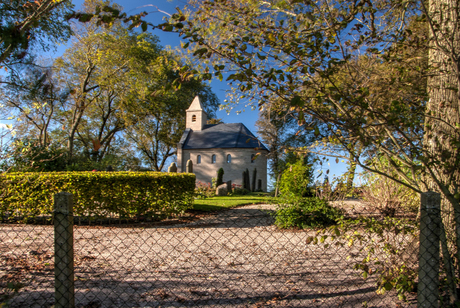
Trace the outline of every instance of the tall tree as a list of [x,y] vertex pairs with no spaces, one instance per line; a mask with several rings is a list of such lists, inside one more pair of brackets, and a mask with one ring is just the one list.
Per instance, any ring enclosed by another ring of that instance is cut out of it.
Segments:
[[104,3],[93,7],[93,11],[79,12],[73,11],[72,0],[37,0],[35,1],[23,0],[0,1],[0,68],[7,67],[9,68],[16,63],[21,62],[29,55],[34,47],[40,47],[46,50],[56,42],[60,42],[68,40],[71,34],[69,20],[73,19],[84,22],[92,21],[98,25],[110,25],[116,21],[122,21],[129,24],[130,28],[141,26],[144,32],[147,28],[148,23],[140,19],[148,13],[143,12],[139,14],[127,17],[126,13],[121,13],[117,7],[112,7]]
[[[171,52],[165,50],[159,45],[158,38],[148,33],[137,33],[119,22],[114,22],[112,26],[102,29],[91,22],[77,28],[73,46],[55,63],[61,72],[61,79],[71,91],[71,99],[61,106],[61,114],[66,120],[69,158],[73,159],[76,150],[96,162],[103,159],[116,135],[129,137],[130,142],[140,151],[148,164],[155,170],[160,171],[168,158],[175,154],[175,147],[180,138],[185,110],[191,99],[198,94],[212,114],[217,107],[217,99],[208,86],[196,78],[188,77],[177,82],[178,70],[181,66],[180,59]],[[85,11],[92,11],[95,6],[109,3],[94,0],[85,2]]]
[[4,66],[9,66],[20,61],[26,57],[30,48],[36,45],[40,46],[45,49],[50,47],[49,41],[60,41],[67,40],[70,36],[70,27],[67,20],[66,15],[70,13],[73,6],[70,1],[64,1],[44,0],[38,1],[16,0],[10,1],[1,1],[0,6],[0,68]]
[[[441,192],[443,199],[455,209],[456,242],[460,248],[459,113],[460,60],[459,19],[459,0],[403,1],[380,0],[364,1],[283,1],[279,0],[259,1],[210,0],[205,2],[196,1],[194,11],[173,15],[174,22],[169,24],[191,41],[194,55],[205,62],[204,77],[220,76],[228,69],[233,72],[227,79],[247,96],[262,104],[268,96],[275,95],[285,102],[286,107],[296,111],[300,119],[315,118],[326,124],[329,132],[349,153],[352,160],[365,169],[388,177],[419,192],[431,189]],[[394,172],[384,174],[372,161],[360,158],[353,146],[356,141],[372,155],[386,159]],[[459,265],[460,253],[456,259]]]
[[[260,112],[258,121],[256,123],[258,134],[263,142],[267,145],[270,151],[269,156],[269,164],[273,179],[278,183],[279,177],[285,169],[288,162],[294,163],[294,161],[289,161],[291,156],[285,155],[295,148],[310,146],[316,138],[313,133],[313,127],[319,123],[314,122],[310,123],[299,123],[294,114],[285,109],[275,99],[266,103]],[[311,154],[305,154],[309,156],[309,159],[305,159],[306,164],[313,164]],[[296,158],[295,154],[292,158]]]
[[[148,80],[146,87],[148,92],[138,93],[130,103],[129,110],[131,110],[126,121],[128,122],[127,135],[141,153],[145,163],[157,172],[163,170],[169,158],[177,153],[177,145],[185,128],[185,120],[186,110],[189,106],[192,98],[198,95],[209,117],[213,118],[218,105],[218,99],[207,84],[195,78],[188,78],[179,82],[180,88],[171,88],[164,86],[174,82],[179,76],[175,68],[181,62],[173,55],[169,55],[168,64],[163,64],[163,75],[159,72],[153,73],[149,71],[142,76]],[[136,80],[142,80],[141,76]]]
[[56,124],[56,114],[60,104],[67,100],[69,93],[64,89],[60,88],[56,81],[50,68],[43,68],[31,66],[25,66],[21,73],[14,78],[5,89],[2,99],[3,105],[3,113],[9,113],[9,116],[16,119],[15,128],[16,133],[31,140],[37,140],[37,147],[46,147],[51,143],[50,136],[50,131]]
[[[63,56],[56,61],[55,65],[61,72],[61,79],[71,91],[71,99],[61,106],[62,116],[67,119],[66,127],[68,144],[67,146],[69,159],[73,159],[75,144],[77,138],[96,161],[101,159],[114,135],[123,129],[123,122],[116,114],[128,92],[129,82],[127,81],[132,75],[135,59],[131,58],[132,49],[136,49],[136,44],[147,44],[148,48],[144,53],[144,57],[157,57],[160,49],[157,38],[150,35],[139,35],[117,21],[105,28],[99,27],[96,22],[90,22],[80,26],[76,29],[72,47],[67,50]],[[91,12],[99,6],[110,4],[109,2],[97,1],[86,1],[85,6],[85,12]],[[113,7],[118,8],[114,3]],[[83,129],[82,124],[86,124]]]

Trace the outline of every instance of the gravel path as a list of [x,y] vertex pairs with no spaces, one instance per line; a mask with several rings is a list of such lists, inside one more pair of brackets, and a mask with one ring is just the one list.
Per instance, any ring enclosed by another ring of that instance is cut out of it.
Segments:
[[[75,262],[75,282],[77,307],[291,307],[416,307],[413,297],[406,303],[398,301],[394,294],[376,295],[374,278],[363,279],[353,267],[361,255],[357,249],[332,245],[327,240],[321,245],[307,245],[307,239],[315,231],[279,231],[273,224],[273,218],[266,213],[273,208],[269,205],[250,205],[222,212],[190,222],[167,225],[118,226],[114,227],[78,226],[74,228]],[[11,307],[49,307],[53,305],[53,227],[49,226],[0,225],[0,277],[4,294],[4,281],[16,280],[25,282],[25,286],[11,302]]]

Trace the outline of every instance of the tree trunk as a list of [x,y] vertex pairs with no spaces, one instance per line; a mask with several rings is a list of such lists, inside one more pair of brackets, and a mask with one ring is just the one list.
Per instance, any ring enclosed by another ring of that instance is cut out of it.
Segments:
[[351,154],[349,160],[349,166],[346,175],[347,179],[346,180],[346,194],[349,195],[349,194],[353,194],[353,187],[357,164],[356,163],[353,159],[353,157]]
[[[460,208],[458,200],[455,196],[458,192],[460,181],[460,171],[459,164],[460,160],[459,145],[460,137],[458,125],[460,121],[459,102],[459,93],[460,77],[459,73],[460,39],[460,33],[458,19],[458,0],[430,0],[428,10],[430,33],[429,67],[431,76],[428,80],[428,88],[429,100],[427,104],[427,115],[425,123],[425,134],[424,139],[425,155],[432,158],[425,161],[436,162],[427,166],[424,178],[426,189],[440,192],[443,196],[441,211],[442,211],[444,228],[455,240],[456,247],[460,247]],[[457,248],[457,264],[460,264],[460,250]],[[451,298],[456,298],[456,293]]]

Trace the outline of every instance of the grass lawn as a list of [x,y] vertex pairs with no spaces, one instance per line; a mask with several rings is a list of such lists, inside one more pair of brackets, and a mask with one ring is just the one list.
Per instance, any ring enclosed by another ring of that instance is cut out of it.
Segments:
[[217,211],[229,208],[245,205],[251,204],[266,203],[270,203],[271,197],[269,197],[267,193],[250,193],[246,195],[223,196],[219,196],[203,199],[197,199],[195,200],[193,209],[201,211]]

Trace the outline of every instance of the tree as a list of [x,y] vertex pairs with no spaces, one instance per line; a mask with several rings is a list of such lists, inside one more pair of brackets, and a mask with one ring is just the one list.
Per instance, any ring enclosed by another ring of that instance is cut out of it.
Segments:
[[[208,77],[221,74],[225,69],[233,69],[228,79],[247,98],[251,98],[262,106],[275,97],[294,115],[300,124],[316,120],[324,124],[330,138],[347,150],[354,160],[359,156],[352,145],[358,143],[379,155],[386,155],[412,165],[420,153],[426,99],[424,76],[425,50],[416,49],[412,57],[401,58],[398,52],[415,44],[423,44],[423,38],[417,36],[417,32],[396,33],[402,41],[395,41],[386,49],[379,49],[375,47],[396,32],[387,32],[399,21],[403,27],[410,23],[405,20],[390,19],[386,29],[375,25],[375,10],[379,9],[379,14],[387,14],[386,1],[376,8],[372,2],[362,3],[350,3],[318,1],[316,6],[312,3],[275,1],[269,2],[245,1],[209,1],[196,6],[197,11],[178,27],[183,36],[196,44],[194,55],[209,64],[205,67],[203,76]],[[420,192],[420,182],[413,178],[410,185]],[[361,159],[356,163],[367,169],[373,169]],[[410,21],[420,27],[415,15]],[[176,14],[176,21],[183,19],[184,15]],[[321,135],[319,128],[314,130],[317,136]],[[357,19],[358,13],[367,18]],[[380,18],[390,18],[389,14]],[[380,41],[375,39],[380,34]],[[393,95],[396,99],[388,100]]]
[[[56,63],[56,67],[60,69],[62,82],[70,89],[71,98],[61,106],[61,116],[66,119],[65,128],[67,133],[69,160],[74,159],[76,153],[99,163],[109,151],[112,141],[121,136],[126,137],[139,152],[144,162],[157,172],[162,170],[168,158],[175,154],[177,143],[180,139],[184,124],[185,110],[188,106],[191,97],[199,94],[208,112],[211,116],[217,108],[217,99],[208,86],[196,78],[190,77],[182,79],[174,84],[178,76],[177,68],[181,66],[180,61],[174,53],[164,50],[159,44],[158,38],[148,33],[136,33],[118,21],[103,29],[92,22],[82,25],[77,29],[73,45]],[[95,6],[105,4],[97,0],[85,2],[85,11],[93,11]]]
[[[204,2],[194,2],[195,11],[176,14],[170,24],[191,42],[194,56],[206,63],[202,71],[204,77],[222,76],[225,70],[232,69],[228,79],[244,95],[263,105],[270,96],[278,96],[287,108],[295,111],[300,122],[314,118],[325,124],[331,137],[349,153],[351,159],[366,170],[385,176],[420,193],[429,189],[440,192],[446,204],[455,210],[456,247],[460,247],[460,158],[459,99],[460,71],[458,67],[460,50],[459,23],[459,0],[442,0],[403,2],[386,0],[364,1],[252,1],[212,0]],[[387,160],[392,173],[381,172],[372,160],[360,158],[358,150],[363,147],[369,155]],[[460,264],[460,249],[456,249],[457,264]],[[360,144],[357,150],[353,144]],[[453,302],[456,296],[451,293]]]
[[[138,35],[118,21],[103,28],[99,27],[96,21],[80,25],[75,30],[74,42],[62,57],[56,60],[55,65],[61,72],[61,80],[70,90],[71,98],[61,106],[61,116],[66,119],[67,143],[68,155],[71,161],[74,157],[75,142],[79,143],[88,157],[95,161],[101,161],[115,135],[124,129],[124,122],[120,115],[120,110],[129,92],[129,88],[133,83],[132,79],[136,64],[134,63],[137,59],[132,57],[133,50],[140,49],[136,44],[146,44],[147,47],[142,56],[157,58],[160,49],[157,38],[147,34]],[[110,2],[94,1],[88,1],[84,3],[85,12],[90,12]],[[112,8],[117,9],[117,5],[113,3]]]
[[35,45],[40,45],[43,49],[48,49],[50,44],[46,41],[66,41],[70,36],[70,27],[65,16],[70,13],[72,6],[71,1],[61,1],[45,0],[32,2],[25,0],[14,0],[0,2],[0,14],[1,18],[0,29],[0,68],[4,66],[9,66],[15,63],[19,62],[27,56],[29,49]]
[[71,34],[69,20],[75,19],[81,22],[87,22],[92,20],[96,25],[110,25],[118,20],[126,23],[130,23],[129,28],[141,26],[144,32],[147,28],[148,23],[140,19],[148,13],[143,12],[132,16],[128,16],[117,8],[102,4],[94,7],[94,11],[82,12],[77,12],[73,10],[73,6],[71,0],[39,0],[35,1],[21,0],[12,0],[0,2],[0,68],[12,66],[23,61],[30,52],[33,47],[39,46],[44,49],[49,49],[54,42],[60,42],[68,40]]
[[179,76],[176,67],[180,65],[180,60],[172,53],[165,53],[158,59],[157,63],[153,63],[142,70],[137,70],[135,75],[137,84],[141,84],[143,89],[133,92],[126,108],[127,136],[142,155],[144,162],[156,171],[161,171],[165,167],[167,160],[176,154],[176,148],[185,128],[185,115],[190,103],[190,99],[198,95],[202,104],[208,115],[212,119],[218,106],[218,99],[207,84],[196,78],[191,77],[181,80],[173,87],[167,86],[174,83]]
[[9,83],[4,89],[2,101],[4,106],[2,112],[16,118],[15,130],[17,134],[30,140],[36,140],[38,148],[46,148],[51,142],[50,131],[56,124],[56,114],[60,105],[67,100],[69,93],[64,89],[60,88],[56,81],[50,68],[43,68],[32,66],[25,66],[18,75],[12,76]]
[[[49,152],[46,148],[50,140],[49,130],[56,119],[52,117],[56,114],[55,104],[48,101],[43,103],[44,95],[47,90],[50,97],[57,88],[50,87],[56,81],[50,82],[51,78],[45,77],[53,75],[50,68],[46,69],[37,68],[33,54],[39,48],[47,50],[59,43],[67,41],[72,33],[69,21],[73,19],[83,23],[90,22],[97,27],[109,27],[118,22],[127,24],[126,28],[130,29],[140,26],[144,32],[147,28],[148,23],[140,19],[147,14],[143,13],[129,17],[115,5],[110,6],[108,1],[100,1],[84,12],[73,11],[73,6],[70,0],[45,0],[33,1],[13,0],[0,3],[0,67],[9,73],[2,76],[0,83],[9,87],[9,97],[2,97],[3,101],[8,100],[7,111],[2,106],[2,113],[6,113],[13,108],[20,113],[21,118],[16,122],[15,133],[23,132],[39,148]],[[29,104],[37,94],[37,89],[31,87],[33,82],[37,82],[36,87],[41,83],[46,82],[42,86],[41,103],[37,102],[28,106],[17,98],[28,96]],[[33,74],[24,80],[20,80],[25,76],[21,73],[28,69]],[[30,136],[27,127],[33,127],[32,133],[38,132],[39,137]],[[41,75],[34,75],[33,70],[40,71],[49,70]],[[13,87],[17,89],[21,95],[11,95]],[[26,94],[27,88],[25,83],[29,83],[30,94]],[[72,143],[74,138],[70,137],[68,142]],[[60,116],[58,122],[63,122]],[[75,123],[78,124],[78,115]],[[73,149],[71,143],[69,148]],[[12,114],[14,119],[16,114]]]
[[[284,108],[281,103],[274,98],[265,104],[263,108],[259,113],[259,118],[256,124],[258,134],[263,142],[267,145],[270,151],[268,155],[271,175],[275,181],[275,186],[278,188],[280,177],[286,168],[288,163],[295,163],[299,156],[292,155],[293,149],[301,147],[310,146],[316,139],[313,133],[314,127],[320,126],[320,123],[313,121],[309,123],[298,123],[294,113]],[[314,156],[306,152],[303,159],[307,165],[313,166]]]

